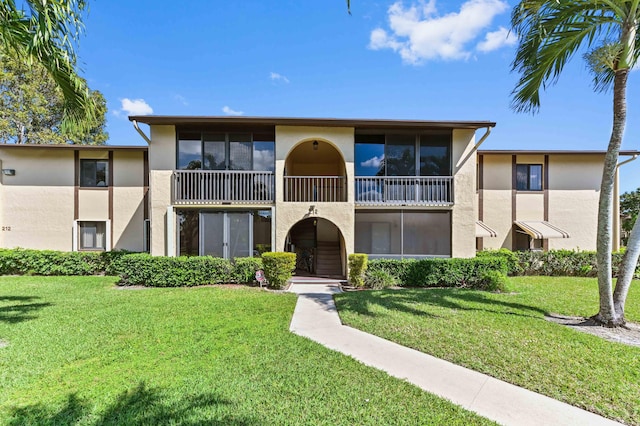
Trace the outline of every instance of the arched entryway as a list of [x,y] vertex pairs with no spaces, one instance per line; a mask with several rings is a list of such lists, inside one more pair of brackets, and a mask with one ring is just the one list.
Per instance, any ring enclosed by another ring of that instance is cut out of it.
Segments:
[[309,217],[298,222],[292,226],[287,236],[285,251],[296,253],[296,274],[332,277],[344,277],[346,253],[344,239],[338,227],[330,221],[319,217]]

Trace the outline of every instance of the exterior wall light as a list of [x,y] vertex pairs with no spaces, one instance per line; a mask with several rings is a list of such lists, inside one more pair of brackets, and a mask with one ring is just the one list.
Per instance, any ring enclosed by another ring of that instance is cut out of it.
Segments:
[[313,150],[317,151],[318,149],[319,144],[317,140],[314,140],[313,143]]
[[6,176],[15,176],[15,169],[2,169],[2,174]]

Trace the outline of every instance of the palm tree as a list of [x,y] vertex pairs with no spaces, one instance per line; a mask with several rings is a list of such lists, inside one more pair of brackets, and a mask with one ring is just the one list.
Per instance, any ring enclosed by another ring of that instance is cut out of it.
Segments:
[[[595,90],[613,89],[613,126],[604,163],[599,202],[597,244],[598,278],[600,302],[599,312],[591,318],[600,324],[612,327],[624,325],[624,304],[632,276],[621,276],[617,282],[615,294],[612,289],[611,271],[613,196],[614,183],[619,153],[626,121],[626,94],[628,74],[637,61],[640,50],[638,31],[640,19],[640,0],[521,0],[512,12],[512,27],[520,39],[512,69],[521,75],[513,94],[513,107],[516,111],[535,112],[540,108],[539,90],[554,83],[561,73],[565,64],[578,52],[583,53],[594,73]],[[623,267],[634,269],[638,256],[627,252]]]
[[84,80],[79,77],[75,71],[76,59],[74,47],[83,28],[82,14],[86,8],[86,0],[27,0],[19,2],[21,7],[28,6],[28,11],[18,7],[15,0],[0,0],[0,42],[6,48],[13,50],[26,61],[35,61],[43,65],[62,91],[65,100],[63,126],[64,130],[79,130],[87,126],[87,118],[94,117],[96,108]]

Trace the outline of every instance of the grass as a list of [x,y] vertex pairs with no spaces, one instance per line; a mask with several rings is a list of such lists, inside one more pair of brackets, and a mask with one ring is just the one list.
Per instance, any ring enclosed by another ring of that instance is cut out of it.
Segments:
[[[343,323],[418,350],[450,361],[614,419],[640,425],[640,348],[611,342],[544,320],[545,313],[556,313],[572,316],[589,316],[598,312],[597,285],[595,279],[560,277],[510,277],[511,293],[500,294],[461,289],[411,289],[353,292],[336,295],[336,302]],[[632,286],[627,302],[626,316],[629,321],[640,322],[640,282],[635,281]]]
[[419,389],[289,332],[288,327],[296,300],[295,295],[270,293],[250,288],[223,288],[215,287],[126,290],[115,289],[113,277],[0,277],[0,340],[7,345],[0,349],[0,425],[56,425],[169,424],[180,425],[213,424],[236,425],[265,424],[490,424],[487,420]]

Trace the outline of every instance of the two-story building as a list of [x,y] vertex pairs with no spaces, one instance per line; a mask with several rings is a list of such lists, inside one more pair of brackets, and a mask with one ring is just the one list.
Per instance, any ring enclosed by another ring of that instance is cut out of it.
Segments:
[[[597,203],[604,152],[550,151],[477,151],[496,123],[485,121],[436,121],[235,117],[135,116],[129,118],[149,146],[137,147],[54,145],[0,145],[0,247],[45,248],[63,250],[148,250],[154,255],[210,255],[229,258],[257,255],[265,251],[296,251],[299,270],[322,275],[345,275],[347,254],[361,251],[373,257],[472,257],[480,248],[541,249],[564,248],[595,249]],[[139,123],[150,125],[147,134],[139,128]],[[635,150],[622,155],[637,156]]]

